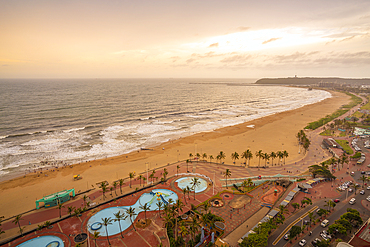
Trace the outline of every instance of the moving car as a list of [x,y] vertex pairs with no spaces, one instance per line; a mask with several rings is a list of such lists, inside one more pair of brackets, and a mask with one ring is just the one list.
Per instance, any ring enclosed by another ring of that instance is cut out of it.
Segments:
[[288,233],[284,235],[284,240],[289,240],[289,233]]
[[370,196],[369,196],[365,199],[368,201],[370,201]]
[[326,227],[329,223],[329,220],[326,219],[322,221],[321,224],[322,227]]
[[361,190],[360,193],[362,195],[366,194],[365,193],[365,190]]
[[349,204],[353,205],[354,203],[355,205],[356,200],[357,199],[353,198],[349,201]]
[[300,246],[303,246],[308,242],[304,239],[302,239],[299,243]]
[[340,202],[340,199],[335,199],[334,202],[336,203]]
[[367,190],[370,190],[370,186],[369,187],[368,185]]

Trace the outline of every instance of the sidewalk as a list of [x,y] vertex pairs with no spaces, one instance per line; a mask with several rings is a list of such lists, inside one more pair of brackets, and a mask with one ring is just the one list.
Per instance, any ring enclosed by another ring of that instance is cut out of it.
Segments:
[[232,232],[226,237],[222,240],[226,242],[231,246],[237,246],[238,242],[239,239],[249,231],[253,227],[269,212],[270,208],[265,207],[261,207],[261,209],[250,217],[250,218]]

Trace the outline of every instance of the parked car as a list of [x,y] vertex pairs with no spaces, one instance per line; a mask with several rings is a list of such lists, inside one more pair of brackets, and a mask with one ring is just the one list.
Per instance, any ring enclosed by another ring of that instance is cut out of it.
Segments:
[[370,190],[370,186],[369,187],[368,185],[367,190]]
[[360,193],[362,195],[366,194],[365,193],[365,190],[361,190]]
[[322,241],[318,238],[316,238],[310,243],[315,247],[317,246],[319,242],[320,242]]
[[369,196],[365,199],[368,200],[370,203],[370,196]]
[[336,203],[340,202],[340,199],[335,199],[334,202]]
[[365,174],[365,171],[361,171],[361,174]]
[[331,235],[325,230],[321,231],[329,238],[331,239]]
[[303,246],[308,242],[304,239],[302,239],[299,243],[300,246]]
[[354,189],[350,188],[349,187],[348,192],[353,192],[353,190]]
[[289,233],[288,233],[284,235],[284,240],[289,240]]

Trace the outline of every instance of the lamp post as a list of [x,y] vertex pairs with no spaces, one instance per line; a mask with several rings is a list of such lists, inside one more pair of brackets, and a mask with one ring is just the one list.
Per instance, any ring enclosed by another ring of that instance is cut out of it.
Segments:
[[146,163],[147,177],[147,186],[148,184],[148,180],[149,182],[148,175],[148,163]]

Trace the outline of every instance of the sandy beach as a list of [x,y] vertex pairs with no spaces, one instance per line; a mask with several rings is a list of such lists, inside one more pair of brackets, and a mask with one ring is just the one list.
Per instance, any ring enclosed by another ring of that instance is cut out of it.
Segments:
[[[116,157],[76,164],[71,167],[60,168],[56,171],[50,171],[39,174],[31,174],[0,183],[1,198],[0,207],[0,216],[9,217],[35,208],[35,200],[64,189],[75,188],[76,192],[92,188],[98,182],[106,180],[110,183],[121,178],[127,178],[130,172],[141,173],[145,172],[146,168],[153,169],[172,163],[189,158],[189,153],[195,154],[197,153],[217,156],[221,150],[226,154],[225,164],[233,164],[231,153],[236,152],[240,154],[249,148],[255,157],[255,151],[261,150],[267,153],[286,150],[290,155],[286,160],[287,164],[304,158],[304,153],[298,153],[298,149],[296,137],[297,132],[305,127],[308,123],[319,119],[335,111],[341,106],[349,102],[350,97],[342,93],[332,92],[333,97],[312,105],[308,105],[298,109],[269,116],[238,125],[219,129],[211,132],[201,133],[191,136],[170,141],[159,146]],[[258,166],[258,158],[251,159],[251,166]],[[73,175],[80,174],[83,179],[74,182]],[[240,167],[245,160],[240,159],[234,164]],[[126,179],[126,186],[129,180]]]

